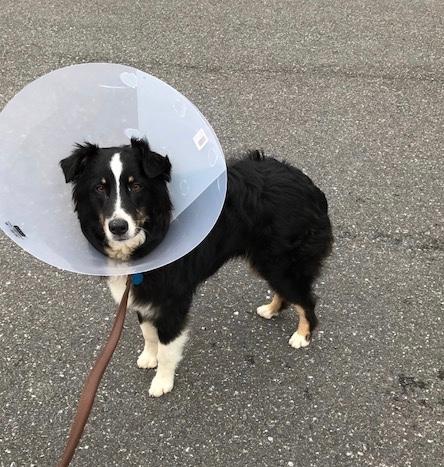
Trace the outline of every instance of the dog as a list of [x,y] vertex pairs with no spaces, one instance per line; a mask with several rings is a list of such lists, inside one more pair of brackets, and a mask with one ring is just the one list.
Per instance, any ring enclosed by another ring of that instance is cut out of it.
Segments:
[[[323,262],[331,251],[333,238],[326,196],[304,173],[289,164],[264,155],[262,151],[250,151],[243,157],[228,164],[227,175],[227,193],[222,211],[213,229],[201,243],[185,256],[163,267],[144,273],[142,284],[130,288],[129,306],[136,310],[144,340],[144,347],[136,363],[141,368],[158,368],[149,388],[149,395],[157,397],[172,391],[176,367],[181,359],[188,334],[187,317],[196,288],[231,258],[244,257],[259,275],[267,281],[274,294],[271,303],[258,307],[257,314],[269,320],[289,305],[293,306],[299,319],[297,328],[288,342],[294,348],[307,347],[317,323],[313,283],[320,273]],[[146,255],[160,243],[167,233],[171,219],[172,206],[168,191],[171,169],[169,158],[152,151],[146,140],[132,138],[131,144],[118,147],[101,148],[91,143],[78,144],[70,156],[60,161],[66,182],[73,184],[73,200],[83,234],[96,249],[108,257],[126,261]],[[114,299],[119,303],[125,288],[126,277],[110,277],[108,284]]]

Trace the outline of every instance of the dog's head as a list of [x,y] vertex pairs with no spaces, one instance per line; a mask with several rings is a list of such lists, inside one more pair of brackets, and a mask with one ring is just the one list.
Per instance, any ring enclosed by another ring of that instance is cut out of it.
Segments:
[[172,208],[168,192],[167,183],[170,179],[171,165],[168,158],[151,151],[147,141],[133,138],[129,146],[102,148],[90,143],[78,144],[72,154],[60,162],[67,183],[73,183],[73,199],[83,233],[89,241],[97,250],[110,257],[122,260],[139,257],[148,253],[162,241],[169,227]]

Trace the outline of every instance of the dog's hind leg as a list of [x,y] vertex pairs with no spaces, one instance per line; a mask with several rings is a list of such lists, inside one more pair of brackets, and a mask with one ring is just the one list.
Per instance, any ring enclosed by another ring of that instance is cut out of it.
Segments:
[[284,308],[285,304],[285,300],[278,294],[274,294],[272,301],[268,304],[263,305],[257,308],[257,314],[262,317],[266,319],[270,319],[275,316],[279,314],[280,311]]
[[312,292],[312,288],[313,278],[309,276],[307,277],[300,277],[295,280],[288,276],[275,281],[272,285],[283,301],[292,304],[298,316],[299,320],[297,329],[290,338],[289,343],[292,347],[297,348],[305,347],[309,345],[312,334],[318,322],[315,312],[316,299]]
[[159,342],[157,330],[150,321],[144,320],[142,315],[138,312],[138,317],[140,326],[144,339],[144,348],[137,360],[137,366],[140,368],[155,368],[157,365],[158,341]]
[[300,305],[296,304],[294,307],[299,319],[298,326],[296,332],[290,337],[289,343],[292,347],[297,348],[305,347],[309,345],[311,337],[312,332],[317,323],[317,319],[314,313],[314,309],[305,308]]

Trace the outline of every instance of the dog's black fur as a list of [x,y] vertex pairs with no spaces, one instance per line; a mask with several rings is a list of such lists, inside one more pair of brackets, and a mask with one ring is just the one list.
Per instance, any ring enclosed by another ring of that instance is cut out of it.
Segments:
[[[151,319],[158,332],[159,341],[165,345],[176,338],[184,329],[194,293],[198,285],[213,274],[231,258],[244,257],[258,274],[268,282],[271,288],[288,303],[301,305],[312,330],[316,325],[315,300],[312,290],[313,283],[320,272],[323,261],[330,252],[333,239],[326,198],[321,190],[301,171],[284,162],[265,156],[260,151],[250,151],[243,159],[229,163],[227,195],[222,212],[215,226],[201,244],[185,256],[166,266],[144,273],[142,285],[132,287],[134,303],[140,306],[150,305],[157,310]],[[133,257],[146,254],[159,244],[167,230],[172,208],[167,193],[167,183],[170,177],[170,163],[167,159],[151,151],[146,141],[132,140],[131,146],[101,149],[91,144],[79,145],[72,155],[60,163],[67,182],[73,182],[73,198],[83,232],[90,242],[102,253],[107,254],[107,241],[103,231],[103,219],[107,214],[107,203],[112,203],[112,189],[107,199],[93,189],[107,174],[111,155],[119,151],[123,156],[124,175],[132,175],[143,187],[137,194],[131,193],[122,202],[130,213],[144,212],[143,219],[138,225],[147,232],[147,241],[133,252]],[[147,319],[139,312],[139,321]]]

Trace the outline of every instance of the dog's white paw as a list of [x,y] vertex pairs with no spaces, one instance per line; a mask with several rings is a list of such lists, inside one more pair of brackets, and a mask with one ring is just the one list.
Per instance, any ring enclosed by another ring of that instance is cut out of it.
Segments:
[[159,397],[171,391],[174,385],[174,375],[171,377],[160,376],[159,374],[156,374],[152,381],[149,391],[149,395],[155,397]]
[[262,317],[266,319],[270,319],[275,316],[276,316],[280,313],[274,311],[274,307],[270,305],[262,305],[257,308],[257,314]]
[[157,359],[155,355],[144,350],[139,356],[137,360],[137,367],[147,369],[151,368],[155,368],[157,365]]
[[310,342],[310,335],[305,336],[301,334],[296,331],[291,337],[288,344],[294,348],[299,348],[308,346]]

